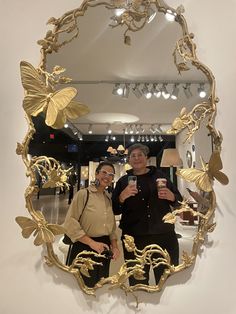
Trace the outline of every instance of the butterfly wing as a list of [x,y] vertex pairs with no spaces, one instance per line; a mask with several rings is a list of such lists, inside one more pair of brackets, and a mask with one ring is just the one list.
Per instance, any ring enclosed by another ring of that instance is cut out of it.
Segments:
[[206,192],[208,192],[212,191],[212,186],[211,181],[208,175],[207,171],[206,171],[190,168],[186,169],[180,169],[176,171],[176,174],[182,177],[187,181],[190,182],[194,182],[197,188]]
[[54,238],[55,239],[53,232],[48,229],[44,227],[42,228],[41,228],[37,234],[36,239],[35,237],[34,244],[37,246],[42,245],[44,243],[50,243],[54,242]]
[[77,89],[70,87],[68,87],[61,90],[57,91],[52,94],[51,94],[48,106],[45,123],[49,126],[50,126],[54,125],[57,119],[58,113],[66,108],[74,97],[75,97],[77,93]]
[[70,119],[75,119],[79,117],[83,116],[89,113],[90,112],[89,107],[76,101],[72,100],[66,108],[65,111],[66,117],[68,117]]
[[29,63],[25,61],[21,61],[20,63],[21,77],[22,84],[26,91],[30,94],[36,94],[40,93],[47,94],[47,89],[45,84],[40,75],[34,67]]
[[221,184],[226,185],[229,183],[229,180],[227,176],[221,171],[220,171],[223,167],[222,161],[220,156],[220,152],[218,151],[213,151],[209,161],[209,171],[208,169],[210,176],[211,176],[217,179]]
[[43,111],[47,103],[46,99],[46,95],[42,94],[39,94],[35,95],[26,95],[23,101],[23,107],[24,109],[29,115],[36,116],[41,112]]
[[52,224],[48,224],[47,227],[54,235],[58,235],[63,234],[65,233],[65,229],[60,225]]
[[51,127],[55,129],[59,129],[63,128],[64,124],[65,124],[67,119],[66,118],[65,110],[57,112],[56,120],[55,120],[54,124],[51,125]]
[[22,229],[22,236],[25,238],[29,238],[32,233],[38,228],[37,223],[32,220],[32,219],[25,217],[21,216],[17,216],[15,220]]

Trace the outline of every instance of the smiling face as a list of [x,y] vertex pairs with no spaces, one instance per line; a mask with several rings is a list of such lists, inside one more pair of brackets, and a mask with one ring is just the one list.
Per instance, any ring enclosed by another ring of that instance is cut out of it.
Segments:
[[114,170],[111,166],[107,165],[104,165],[96,174],[96,179],[99,180],[99,187],[103,188],[103,189],[107,187],[108,186],[110,186],[114,178]]
[[141,173],[146,170],[147,162],[147,157],[142,150],[137,148],[132,151],[129,157],[129,163],[133,169],[135,171]]

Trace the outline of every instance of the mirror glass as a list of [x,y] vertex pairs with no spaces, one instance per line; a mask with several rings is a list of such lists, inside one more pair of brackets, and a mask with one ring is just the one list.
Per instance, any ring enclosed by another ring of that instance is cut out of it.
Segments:
[[[205,74],[190,62],[186,62],[187,70],[179,72],[174,62],[175,56],[176,43],[183,37],[183,28],[175,21],[169,22],[163,12],[157,12],[156,16],[139,31],[129,33],[131,41],[130,45],[124,44],[124,36],[125,28],[121,26],[111,27],[117,25],[114,21],[115,10],[101,5],[94,7],[90,7],[78,20],[79,36],[68,44],[60,48],[57,53],[47,54],[46,63],[46,70],[51,73],[56,64],[66,69],[65,75],[73,80],[69,84],[78,90],[76,100],[89,107],[90,112],[86,115],[77,119],[68,121],[69,126],[57,131],[45,125],[44,119],[40,116],[32,118],[36,132],[29,146],[29,154],[33,156],[46,156],[53,157],[58,160],[64,170],[72,167],[75,174],[73,185],[73,192],[88,185],[88,182],[94,179],[94,168],[102,158],[111,157],[107,150],[109,146],[117,147],[120,143],[126,147],[135,142],[140,142],[149,146],[151,151],[150,164],[160,166],[161,155],[164,149],[177,147],[183,160],[183,167],[189,162],[185,161],[186,151],[192,152],[192,161],[191,166],[195,167],[199,157],[206,150],[207,157],[212,150],[209,132],[205,126],[201,130],[201,136],[207,139],[207,145],[202,145],[198,135],[183,145],[184,134],[171,135],[167,132],[173,121],[180,113],[184,106],[188,113],[198,104],[208,100],[210,92],[210,84]],[[41,210],[49,223],[58,224],[63,223],[70,201],[70,191],[59,188],[40,189],[38,193],[33,196],[33,205],[35,210]],[[178,217],[175,227],[180,245],[180,256],[185,252],[191,254],[194,238],[197,234],[200,218],[184,213]],[[62,243],[62,235],[56,237],[56,242],[53,247],[61,263],[65,264],[68,247]],[[115,180],[125,173],[124,159],[113,159],[117,173]],[[116,275],[124,261],[121,256],[118,261],[111,263],[110,275]],[[128,94],[123,96],[115,95],[114,88],[119,85],[128,89]],[[186,195],[186,185],[174,176],[175,183],[179,188],[182,194]],[[70,40],[71,34],[63,33],[59,40]],[[205,88],[206,94],[202,99],[199,95],[200,88]],[[149,100],[145,95],[145,87],[152,93]],[[38,187],[42,186],[42,179],[36,174]],[[112,128],[112,133],[108,135],[108,128]],[[164,169],[169,176],[170,169]],[[192,201],[193,208],[198,205]],[[117,225],[121,218],[117,216]],[[92,127],[92,136],[89,132]],[[135,90],[136,86],[139,92]]]

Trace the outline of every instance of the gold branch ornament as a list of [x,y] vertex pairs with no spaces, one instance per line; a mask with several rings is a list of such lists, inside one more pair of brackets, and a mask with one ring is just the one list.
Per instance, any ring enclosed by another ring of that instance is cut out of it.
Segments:
[[[170,257],[167,251],[162,249],[161,247],[156,244],[152,244],[147,246],[142,250],[137,249],[134,240],[133,236],[124,235],[124,241],[125,247],[128,252],[134,252],[134,259],[125,260],[125,263],[121,267],[117,274],[114,275],[107,278],[102,278],[95,287],[97,288],[102,286],[105,284],[110,284],[111,288],[120,288],[128,292],[132,292],[138,290],[148,291],[149,292],[160,291],[169,275],[175,272],[175,266],[171,265]],[[165,268],[158,284],[154,286],[148,286],[144,284],[138,284],[134,286],[128,286],[128,278],[131,276],[138,280],[145,280],[145,273],[144,269],[145,265],[149,265],[154,269],[164,264]]]
[[183,129],[187,128],[188,130],[186,138],[184,142],[191,139],[191,138],[194,134],[200,127],[202,120],[204,119],[213,112],[212,108],[208,106],[208,103],[204,102],[203,103],[196,105],[188,114],[185,107],[182,108],[179,117],[176,117],[173,122],[171,126],[171,129],[167,130],[168,135],[169,134],[175,134],[179,133]]
[[[69,79],[64,77],[57,80],[54,79],[55,75],[60,74],[66,70],[58,66],[55,67],[51,76],[48,72],[40,73],[29,63],[25,61],[20,62],[22,84],[26,91],[26,95],[23,101],[23,107],[28,115],[35,116],[42,112],[46,113],[45,123],[49,126],[56,129],[63,127],[68,118],[73,119],[86,114],[89,112],[88,107],[77,102],[74,99],[77,94],[77,90],[72,87],[67,87],[57,91],[54,91],[53,86],[56,83],[69,81]],[[43,74],[45,77],[45,82],[43,79]]]

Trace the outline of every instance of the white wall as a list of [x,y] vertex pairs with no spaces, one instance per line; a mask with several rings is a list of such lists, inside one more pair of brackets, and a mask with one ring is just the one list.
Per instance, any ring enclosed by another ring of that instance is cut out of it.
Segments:
[[[164,314],[177,313],[190,314],[201,313],[232,314],[236,312],[235,295],[236,270],[235,265],[236,252],[235,247],[235,236],[236,212],[234,207],[235,181],[236,176],[234,154],[236,153],[234,144],[235,116],[235,97],[234,99],[236,71],[235,61],[236,51],[235,32],[236,0],[228,0],[227,5],[215,0],[184,0],[180,2],[185,6],[189,28],[196,36],[199,58],[211,68],[217,79],[217,88],[220,101],[218,108],[217,128],[222,131],[224,138],[222,157],[224,164],[224,171],[230,176],[230,185],[223,187],[216,182],[215,188],[218,195],[218,208],[216,212],[217,227],[214,233],[209,235],[209,244],[202,251],[197,260],[194,270],[188,270],[172,277],[163,292],[150,295],[141,293],[139,310],[135,309],[132,296],[125,297],[124,292],[114,291],[112,295],[99,290],[97,298],[89,297],[80,292],[74,280],[68,274],[63,274],[54,268],[50,269],[42,264],[41,249],[33,246],[31,240],[25,240],[21,237],[19,229],[14,220],[14,216],[25,215],[23,192],[27,182],[24,174],[25,170],[21,160],[15,154],[16,141],[22,141],[26,128],[26,124],[23,118],[24,114],[21,107],[23,92],[20,82],[19,67],[20,60],[26,60],[36,65],[39,60],[39,48],[35,42],[44,36],[46,28],[45,23],[50,16],[61,16],[65,11],[78,6],[78,1],[68,0],[35,1],[25,0],[20,1],[0,0],[1,14],[1,114],[1,190],[1,248],[0,271],[1,295],[0,314],[31,313],[71,313],[92,312],[101,313],[159,313]],[[170,5],[175,6],[181,3],[177,0],[169,0]]]

